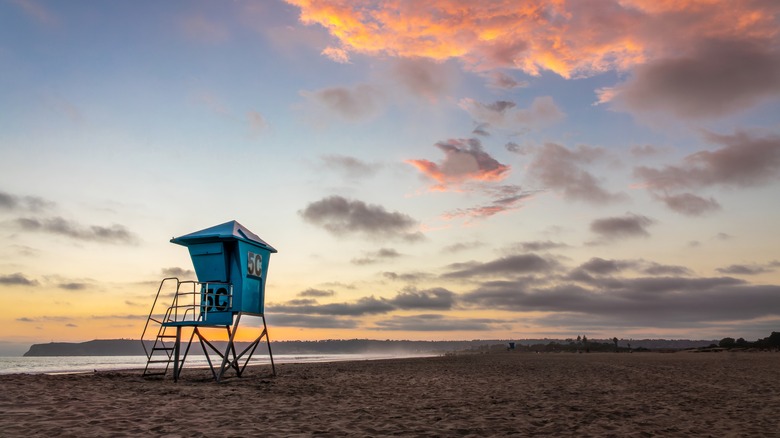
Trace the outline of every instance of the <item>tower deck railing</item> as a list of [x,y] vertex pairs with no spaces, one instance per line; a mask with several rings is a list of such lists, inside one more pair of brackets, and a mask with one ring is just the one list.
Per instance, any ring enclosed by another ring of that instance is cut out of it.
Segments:
[[[169,277],[162,280],[160,284],[141,336],[142,342],[147,358],[153,353],[153,349],[160,338],[166,325],[175,325],[179,324],[196,325],[200,322],[207,323],[209,312],[232,310],[233,292],[232,284],[224,282],[202,282],[190,280],[181,281],[175,277]],[[172,294],[171,304],[165,308],[161,307],[161,295],[166,296],[163,292],[167,282],[172,286],[175,281],[175,290]],[[151,342],[146,336],[150,328],[150,323],[158,324],[156,337],[151,351],[147,346],[147,340]]]

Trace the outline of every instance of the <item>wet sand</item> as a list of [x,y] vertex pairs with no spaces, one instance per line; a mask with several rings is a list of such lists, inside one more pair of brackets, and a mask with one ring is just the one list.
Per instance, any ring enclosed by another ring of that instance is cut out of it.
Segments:
[[278,377],[271,377],[270,366],[249,367],[242,378],[230,378],[217,385],[208,371],[185,369],[180,382],[140,377],[140,371],[102,372],[78,375],[0,375],[0,436],[165,436],[174,437],[213,436],[228,437],[273,436],[609,436],[621,437],[680,436],[780,436],[780,353],[642,353],[538,354],[509,352],[500,353],[373,361],[278,365]]

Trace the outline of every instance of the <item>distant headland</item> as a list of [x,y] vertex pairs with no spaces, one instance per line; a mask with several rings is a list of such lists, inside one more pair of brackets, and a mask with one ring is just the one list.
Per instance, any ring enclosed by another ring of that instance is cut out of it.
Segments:
[[[601,340],[593,339],[584,344],[571,339],[548,339],[544,339],[445,341],[376,340],[362,339],[307,341],[277,341],[271,343],[274,354],[371,354],[418,353],[443,353],[455,351],[476,350],[508,346],[512,341],[519,349],[537,351],[567,351],[571,350],[608,351],[615,351],[616,346],[611,339]],[[77,343],[65,342],[55,342],[31,345],[24,357],[59,356],[129,356],[144,355],[144,350],[140,341],[131,339],[113,339],[111,340],[95,340]],[[618,350],[679,350],[706,347],[719,344],[718,340],[677,340],[655,339],[629,340],[618,340]],[[191,353],[202,354],[200,346],[194,342]]]

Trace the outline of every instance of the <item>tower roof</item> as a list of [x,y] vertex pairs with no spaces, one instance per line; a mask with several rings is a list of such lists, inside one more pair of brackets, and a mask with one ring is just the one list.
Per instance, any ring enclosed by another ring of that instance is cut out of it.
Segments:
[[178,237],[172,238],[170,242],[185,246],[192,244],[231,240],[241,240],[253,243],[262,247],[273,253],[278,251],[258,236],[236,221],[234,220],[228,222]]

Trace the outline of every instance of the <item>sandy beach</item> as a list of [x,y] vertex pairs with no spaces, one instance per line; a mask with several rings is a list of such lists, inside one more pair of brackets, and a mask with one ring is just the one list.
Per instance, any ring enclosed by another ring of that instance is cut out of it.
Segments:
[[230,378],[217,385],[206,370],[185,370],[180,381],[141,378],[140,371],[103,372],[75,375],[0,375],[0,436],[210,436],[233,437],[264,436],[622,436],[750,436],[780,436],[780,387],[778,380],[780,353],[738,353],[536,354],[509,352],[408,359],[308,364],[288,364],[277,366],[278,376],[272,378],[269,366],[249,367],[242,378]]

